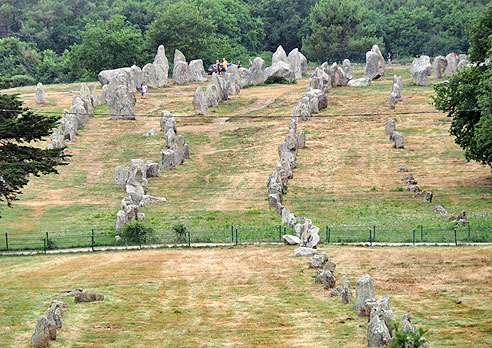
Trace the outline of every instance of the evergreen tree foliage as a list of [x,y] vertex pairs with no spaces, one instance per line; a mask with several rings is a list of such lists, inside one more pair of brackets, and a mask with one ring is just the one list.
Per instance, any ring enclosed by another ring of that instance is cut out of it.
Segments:
[[56,166],[65,164],[61,161],[63,149],[44,150],[34,144],[51,134],[52,129],[56,126],[58,117],[43,116],[35,114],[22,106],[22,102],[14,95],[0,94],[0,201],[6,201],[9,206],[21,193],[21,189],[28,183],[30,174],[37,176],[44,174],[57,173]]

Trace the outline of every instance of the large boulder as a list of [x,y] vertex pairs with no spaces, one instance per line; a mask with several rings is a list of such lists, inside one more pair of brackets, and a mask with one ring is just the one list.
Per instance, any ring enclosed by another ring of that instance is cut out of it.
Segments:
[[458,59],[454,53],[450,53],[446,56],[447,64],[444,73],[447,77],[450,77],[456,74],[457,67],[458,63]]
[[410,68],[410,73],[412,76],[413,83],[419,86],[429,86],[429,76],[431,73],[431,68],[430,59],[427,55],[422,55],[421,57],[414,59]]
[[275,52],[272,57],[272,65],[277,64],[275,63],[281,62],[288,63],[287,57],[286,53],[281,45],[280,45]]
[[204,69],[203,62],[201,59],[198,59],[190,61],[189,66],[189,77],[190,81],[194,81],[203,82],[207,81],[207,76]]
[[253,76],[251,72],[251,69],[241,68],[239,68],[240,80],[240,84],[241,88],[247,87],[252,85],[253,83]]
[[212,82],[216,87],[219,94],[219,102],[223,100],[227,100],[229,96],[229,88],[228,86],[229,82],[222,77],[218,75],[214,72],[212,75]]
[[286,234],[288,235],[283,235],[283,237],[282,237],[287,244],[292,245],[297,245],[301,242],[300,241],[299,237],[292,235],[290,235]]
[[349,81],[348,81],[347,85],[350,87],[361,87],[370,86],[371,84],[371,80],[370,78],[362,77],[363,78],[353,79]]
[[331,80],[332,87],[334,88],[347,85],[347,84],[349,80],[346,75],[343,69],[335,62],[332,65],[329,69],[329,73]]
[[264,84],[265,78],[265,62],[262,58],[258,57],[256,57],[253,61],[253,65],[250,70],[250,71],[252,78],[252,84],[255,85],[260,85]]
[[346,59],[345,58],[342,64],[342,68],[345,73],[346,76],[348,80],[351,80],[353,77],[353,72],[350,60]]
[[[143,73],[141,68],[135,65],[132,65],[131,69],[130,67],[130,78],[133,80],[135,87],[136,90],[139,89],[144,81],[143,80]],[[167,80],[167,75],[166,77],[166,82]]]
[[106,70],[101,71],[98,75],[98,81],[102,84],[100,85],[105,85],[109,84],[112,80],[114,78],[118,75],[122,73],[124,74],[128,74],[130,70],[130,68],[126,67],[122,68],[121,68]]
[[394,143],[395,148],[400,149],[404,148],[404,141],[403,134],[399,132],[395,131],[393,131],[390,136],[390,141]]
[[371,80],[379,78],[382,76],[379,67],[379,58],[378,54],[373,51],[368,51],[366,54],[366,64],[365,69],[364,78]]
[[326,72],[322,67],[317,67],[308,82],[307,91],[316,90],[320,90],[324,93],[328,92],[331,89],[332,85],[331,77]]
[[218,104],[219,97],[216,85],[210,84],[212,85],[207,85],[205,94],[207,101],[207,106],[210,107],[216,107],[220,104]]
[[239,93],[241,88],[241,78],[239,70],[236,65],[232,64],[228,69],[224,76],[224,80],[227,82],[228,94],[231,95],[235,95]]
[[158,88],[159,86],[159,80],[157,74],[156,66],[152,63],[148,63],[143,67],[142,72],[142,82],[145,82],[148,87],[153,88]]
[[302,66],[303,62],[302,56],[297,48],[296,48],[291,51],[287,57],[287,61],[290,65],[294,73],[295,79],[301,79],[303,74],[302,70],[303,70]]
[[168,60],[165,54],[165,49],[163,45],[160,45],[158,48],[157,53],[154,59],[153,65],[155,69],[157,86],[158,88],[166,86],[168,83],[168,75],[169,65]]
[[169,149],[159,153],[159,167],[161,170],[170,169],[175,169],[176,167],[176,157],[174,151],[170,149]]
[[195,112],[195,114],[200,115],[207,115],[208,113],[208,102],[202,87],[198,86],[195,92],[193,99],[193,105]]
[[108,90],[107,101],[110,115],[111,119],[120,119],[135,120],[134,111],[134,106],[136,102],[136,99],[134,94],[130,92],[127,86],[123,84],[118,84],[116,78],[113,79],[108,86]]
[[317,249],[310,248],[304,247],[300,247],[296,249],[295,249],[292,254],[291,256],[295,257],[304,256],[309,256],[317,254]]
[[45,95],[43,83],[39,82],[36,87],[36,103],[39,104],[43,104],[46,102],[45,99]]
[[116,167],[115,168],[115,184],[117,189],[121,189],[126,188],[126,185],[129,178],[129,169],[126,167],[122,166],[118,166]]
[[367,309],[366,304],[366,300],[373,299],[375,298],[375,294],[373,280],[369,274],[364,274],[356,283],[356,299],[355,308],[358,316],[369,316],[370,312]]
[[383,56],[378,46],[379,45],[373,45],[371,51],[377,54],[378,60],[378,69],[380,76],[383,76],[385,71],[385,61]]
[[446,58],[442,56],[436,56],[433,61],[433,65],[434,75],[436,79],[441,79],[447,67],[448,62]]
[[317,245],[320,240],[319,233],[319,227],[313,225],[311,220],[309,219],[305,219],[301,235],[301,241],[300,246],[303,247],[312,248],[316,248]]
[[266,69],[264,78],[265,82],[268,81],[272,82],[277,83],[284,81],[291,83],[295,81],[295,76],[289,64],[282,61],[279,61]]
[[328,255],[324,252],[321,254],[315,255],[311,257],[308,261],[308,264],[310,268],[319,268],[317,269],[323,268],[325,264],[329,261]]
[[90,100],[90,90],[87,84],[85,83],[81,83],[81,87],[80,90],[79,95],[82,99],[87,101]]
[[386,346],[391,343],[391,336],[389,331],[384,321],[383,313],[376,308],[373,309],[370,315],[370,319],[367,330],[368,342],[368,347],[375,347]]
[[188,65],[186,62],[178,61],[174,64],[173,71],[173,80],[174,84],[179,85],[184,85],[188,83],[189,81],[189,76]]

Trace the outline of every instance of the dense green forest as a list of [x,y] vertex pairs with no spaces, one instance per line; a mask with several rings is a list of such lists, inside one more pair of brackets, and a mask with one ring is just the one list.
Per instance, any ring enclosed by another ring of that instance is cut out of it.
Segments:
[[303,0],[97,0],[3,0],[0,6],[0,84],[16,86],[38,82],[53,83],[95,78],[99,70],[136,64],[141,66],[152,61],[158,45],[163,44],[171,64],[174,49],[180,49],[188,59],[202,58],[206,64],[222,58],[247,61],[249,57],[261,56],[267,59],[279,44],[288,52],[295,47],[300,48],[311,61],[340,60],[347,57],[352,60],[363,61],[366,51],[375,43],[379,44],[383,54],[392,53],[394,60],[424,54],[432,56],[452,52],[467,53],[469,33],[465,30],[471,17],[483,11],[488,0]]

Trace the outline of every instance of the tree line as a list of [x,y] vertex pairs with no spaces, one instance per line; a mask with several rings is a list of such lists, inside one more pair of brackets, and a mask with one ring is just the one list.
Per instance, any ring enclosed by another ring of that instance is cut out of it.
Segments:
[[163,44],[171,63],[174,49],[180,49],[188,59],[201,58],[206,65],[222,58],[246,61],[251,57],[261,56],[268,62],[277,45],[282,45],[287,52],[294,48],[300,48],[311,61],[340,60],[346,58],[363,62],[367,50],[376,42],[384,53],[391,52],[395,59],[425,54],[432,56],[452,52],[467,53],[469,35],[465,29],[471,17],[483,11],[488,0],[304,0],[151,0],[4,0],[0,6],[0,83],[14,85],[30,84],[35,82],[54,83],[95,78],[100,70],[136,64],[140,66],[152,61],[158,45]]

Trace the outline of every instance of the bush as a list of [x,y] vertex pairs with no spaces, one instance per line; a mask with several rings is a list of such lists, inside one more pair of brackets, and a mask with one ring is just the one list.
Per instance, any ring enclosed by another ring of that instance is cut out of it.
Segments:
[[392,342],[389,347],[394,348],[421,348],[426,347],[427,340],[423,336],[429,329],[418,328],[416,332],[406,331],[401,332],[399,326],[395,321],[391,330],[395,329],[395,334]]
[[173,232],[175,233],[177,242],[185,242],[186,240],[187,234],[188,232],[186,226],[185,226],[181,223],[177,224],[172,227]]
[[134,223],[125,225],[122,230],[120,234],[121,240],[124,244],[137,244],[141,243],[144,244],[149,244],[154,243],[158,240],[155,235],[155,231],[150,227],[145,226],[141,221],[135,221]]
[[17,87],[30,85],[34,85],[34,78],[28,75],[15,75],[11,77],[11,86],[13,87]]

